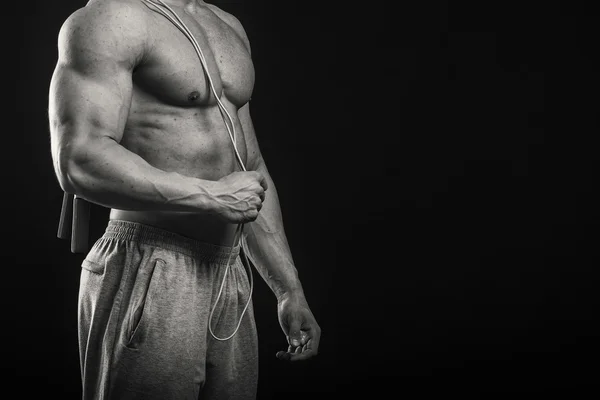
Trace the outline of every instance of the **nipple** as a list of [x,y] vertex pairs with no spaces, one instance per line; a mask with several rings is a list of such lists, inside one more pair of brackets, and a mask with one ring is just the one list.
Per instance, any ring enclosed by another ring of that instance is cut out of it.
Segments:
[[188,95],[188,99],[190,102],[194,102],[195,101],[199,98],[200,94],[198,91],[193,91]]

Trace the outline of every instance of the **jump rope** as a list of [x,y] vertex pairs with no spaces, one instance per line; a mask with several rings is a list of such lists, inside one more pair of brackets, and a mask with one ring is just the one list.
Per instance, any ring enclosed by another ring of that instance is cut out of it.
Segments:
[[[141,0],[148,5],[152,5],[150,9],[162,15],[175,25],[191,42],[199,58],[211,90],[215,97],[234,149],[237,160],[242,170],[246,172],[246,168],[237,149],[235,124],[231,116],[221,101],[219,96],[216,91],[206,63],[204,55],[197,41],[189,29],[177,14],[166,4],[161,0]],[[210,333],[215,340],[224,341],[231,339],[238,331],[244,316],[251,302],[253,290],[253,276],[250,264],[244,251],[242,251],[248,267],[248,274],[250,282],[250,290],[248,300],[243,310],[234,332],[230,335],[224,338],[216,336],[212,328],[212,322],[214,313],[217,305],[222,295],[227,276],[229,272],[232,253],[236,243],[241,244],[242,238],[243,223],[239,223],[234,234],[234,238],[228,258],[222,282],[217,297],[210,313],[208,327]]]

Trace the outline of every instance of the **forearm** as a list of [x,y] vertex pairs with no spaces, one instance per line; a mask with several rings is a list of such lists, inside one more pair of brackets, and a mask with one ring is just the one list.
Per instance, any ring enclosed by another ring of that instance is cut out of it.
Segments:
[[256,220],[245,225],[246,240],[251,254],[260,261],[255,266],[262,277],[278,299],[290,295],[304,295],[303,291],[284,230],[282,216],[277,191],[264,162],[260,162],[255,170],[264,176],[268,184],[262,208]]
[[121,146],[112,139],[101,139],[86,147],[85,151],[70,151],[64,149],[62,157],[58,154],[59,162],[63,167],[58,169],[57,173],[64,189],[92,202],[106,207],[127,210],[151,211],[149,210],[165,211],[212,212],[210,197],[214,182],[189,177],[173,172],[167,172],[154,167],[139,156]]

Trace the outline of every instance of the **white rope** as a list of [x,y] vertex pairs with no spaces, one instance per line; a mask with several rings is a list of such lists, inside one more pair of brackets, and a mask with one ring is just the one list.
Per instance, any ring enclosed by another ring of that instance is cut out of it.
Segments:
[[[177,27],[191,42],[199,58],[211,90],[216,99],[217,103],[230,138],[239,164],[242,170],[246,172],[246,168],[238,151],[236,141],[235,123],[226,108],[221,102],[220,97],[217,93],[208,69],[204,55],[197,41],[189,29],[177,14],[166,4],[161,0],[141,0],[144,2],[153,6],[149,8],[165,17]],[[237,227],[229,254],[222,282],[216,299],[210,314],[208,326],[210,334],[217,340],[224,341],[231,339],[238,331],[244,316],[251,302],[253,290],[253,276],[250,265],[244,252],[244,256],[248,265],[248,271],[250,283],[250,290],[248,300],[243,310],[239,321],[233,333],[225,338],[217,337],[213,331],[212,326],[212,319],[218,303],[222,295],[226,280],[230,267],[231,258],[236,242],[241,245],[242,237],[243,223],[239,223]]]

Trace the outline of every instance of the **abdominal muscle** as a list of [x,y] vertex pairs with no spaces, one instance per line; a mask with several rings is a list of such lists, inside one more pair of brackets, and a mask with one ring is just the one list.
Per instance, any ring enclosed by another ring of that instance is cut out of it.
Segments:
[[[159,109],[152,106],[139,104],[136,108],[132,108],[121,144],[126,148],[142,157],[151,165],[163,170],[201,179],[214,181],[241,169],[233,151],[233,146],[219,110],[216,106],[184,108],[161,105]],[[122,220],[146,224],[206,243],[228,246],[233,244],[237,224],[227,223],[214,215],[188,212],[140,211],[112,209],[110,213],[110,220]],[[246,163],[246,147],[241,125],[237,118],[236,107],[230,103],[222,100],[234,120],[236,127],[236,144],[243,162]]]

